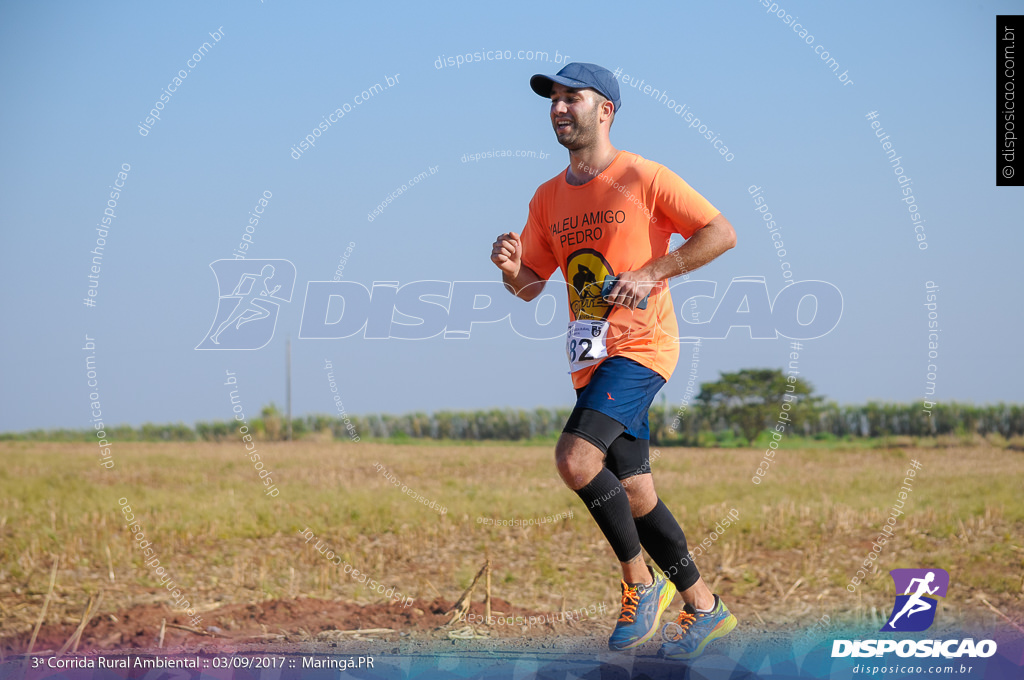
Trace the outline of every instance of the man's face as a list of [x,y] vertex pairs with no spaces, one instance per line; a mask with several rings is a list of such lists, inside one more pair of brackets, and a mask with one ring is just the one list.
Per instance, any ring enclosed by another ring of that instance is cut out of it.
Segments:
[[597,143],[599,130],[598,121],[598,97],[592,89],[577,90],[554,82],[550,93],[551,103],[550,115],[558,142],[571,151],[582,149]]

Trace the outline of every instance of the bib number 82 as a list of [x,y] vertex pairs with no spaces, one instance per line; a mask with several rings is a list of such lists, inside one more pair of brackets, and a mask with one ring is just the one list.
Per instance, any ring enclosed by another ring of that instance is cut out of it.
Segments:
[[608,329],[608,323],[604,321],[583,320],[571,322],[567,332],[566,353],[570,366],[570,373],[585,369],[608,356],[606,340]]
[[[569,346],[570,362],[583,361],[589,361],[595,358],[589,355],[589,353],[592,347],[592,341],[588,339],[572,339]],[[577,349],[581,349],[581,351],[578,358],[577,356]]]

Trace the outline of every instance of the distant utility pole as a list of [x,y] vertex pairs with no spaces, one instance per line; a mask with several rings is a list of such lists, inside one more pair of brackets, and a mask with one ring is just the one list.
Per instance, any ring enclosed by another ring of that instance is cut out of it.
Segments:
[[286,416],[287,420],[286,435],[286,441],[292,441],[292,413],[291,390],[291,345],[289,336],[286,342]]

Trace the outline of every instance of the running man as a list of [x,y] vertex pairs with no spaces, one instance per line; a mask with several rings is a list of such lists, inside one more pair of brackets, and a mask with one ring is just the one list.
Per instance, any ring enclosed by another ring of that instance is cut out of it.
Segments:
[[[540,186],[531,201],[524,233],[506,232],[494,242],[491,256],[510,292],[526,301],[534,299],[557,268],[568,284],[571,313],[566,348],[577,401],[555,449],[556,465],[563,482],[583,500],[614,552],[622,568],[622,611],[608,644],[613,651],[638,647],[653,637],[678,588],[684,604],[676,621],[665,626],[660,654],[670,658],[693,658],[736,626],[736,619],[704,582],[689,556],[685,535],[666,505],[657,496],[650,471],[648,409],[676,366],[679,352],[676,320],[666,281],[707,264],[736,244],[735,230],[719,211],[674,173],[659,164],[611,146],[609,130],[621,105],[618,84],[611,72],[595,64],[571,63],[553,76],[537,74],[530,81],[533,91],[551,100],[550,118],[558,142],[569,151],[569,168]],[[654,572],[644,561],[641,546],[670,579]],[[677,232],[687,240],[670,254],[670,235]]]
[[[209,339],[215,344],[219,344],[218,336],[234,323],[236,331],[245,323],[269,317],[271,313],[264,305],[266,301],[260,298],[271,298],[282,286],[278,285],[269,290],[268,280],[272,278],[275,270],[272,265],[268,264],[263,266],[259,275],[248,273],[243,274],[231,295],[225,297],[240,297],[238,304],[227,318]],[[248,281],[252,282],[247,293],[240,293],[243,286]],[[262,284],[262,290],[258,290]]]
[[[903,608],[899,613],[892,617],[888,624],[889,628],[895,628],[894,624],[899,617],[906,613],[908,618],[915,613],[929,610],[935,605],[923,600],[922,595],[933,595],[939,588],[938,584],[933,588],[929,589],[928,585],[933,582],[935,577],[934,572],[929,571],[924,578],[917,578],[910,581],[904,595],[910,595]],[[910,594],[916,582],[918,584],[916,592]]]

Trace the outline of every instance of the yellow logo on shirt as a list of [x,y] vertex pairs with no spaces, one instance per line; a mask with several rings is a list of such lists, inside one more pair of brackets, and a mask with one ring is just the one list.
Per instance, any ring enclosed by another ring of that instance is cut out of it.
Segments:
[[607,319],[612,306],[600,295],[605,278],[614,274],[610,266],[600,253],[592,249],[580,249],[569,256],[566,270],[569,286],[570,306],[576,320],[594,319],[598,320]]

